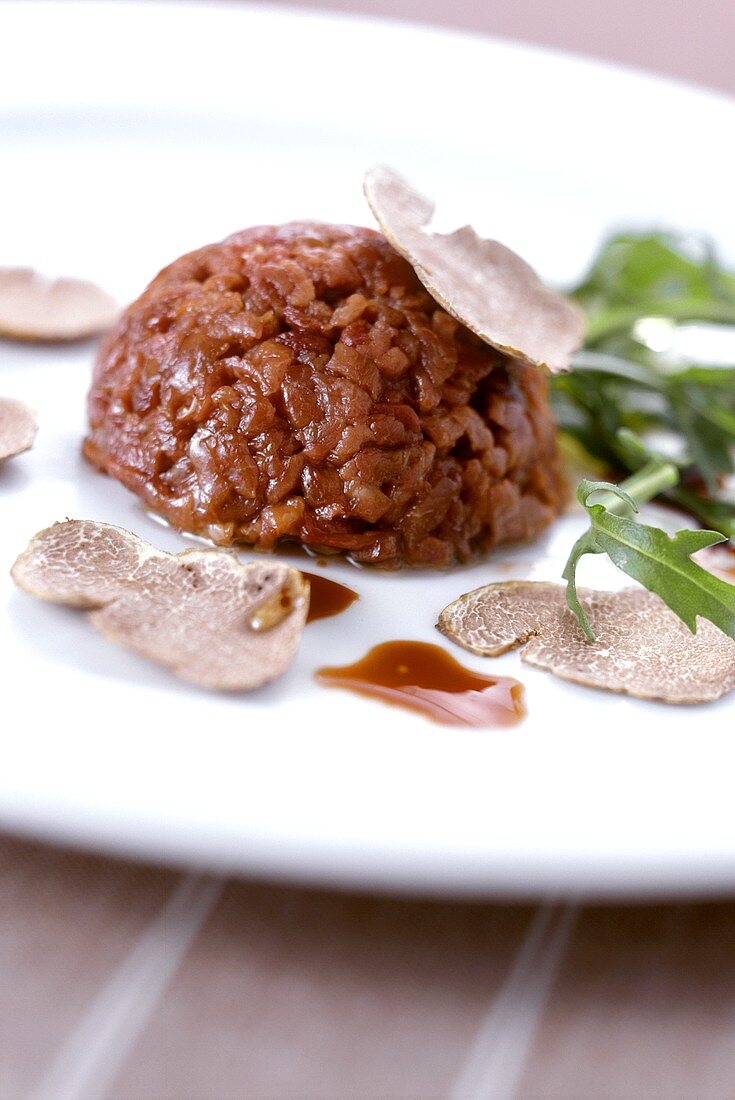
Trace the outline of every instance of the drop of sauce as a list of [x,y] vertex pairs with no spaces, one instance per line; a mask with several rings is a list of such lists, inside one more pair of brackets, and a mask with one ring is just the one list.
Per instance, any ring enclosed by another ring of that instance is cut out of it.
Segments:
[[374,647],[361,659],[351,665],[320,668],[315,675],[325,685],[344,688],[416,711],[440,724],[483,728],[512,725],[521,720],[526,714],[523,685],[517,680],[506,677],[488,677],[465,668],[443,649],[434,644],[406,640],[385,642]]
[[339,614],[346,610],[354,602],[359,599],[358,594],[348,587],[326,577],[320,575],[302,571],[302,575],[310,586],[310,603],[307,619],[307,623]]

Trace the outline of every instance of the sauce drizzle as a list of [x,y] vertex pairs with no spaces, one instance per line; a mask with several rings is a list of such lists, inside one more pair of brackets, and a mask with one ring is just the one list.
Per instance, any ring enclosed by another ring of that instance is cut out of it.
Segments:
[[524,689],[520,681],[507,677],[489,677],[467,669],[436,644],[413,641],[399,640],[386,642],[374,647],[362,658],[352,665],[320,668],[315,675],[319,682],[328,686],[341,687],[416,711],[440,724],[484,728],[516,724],[525,716]]
[[324,576],[302,571],[302,575],[310,586],[310,603],[307,619],[307,623],[339,614],[347,609],[354,602],[359,599],[358,594],[346,586]]

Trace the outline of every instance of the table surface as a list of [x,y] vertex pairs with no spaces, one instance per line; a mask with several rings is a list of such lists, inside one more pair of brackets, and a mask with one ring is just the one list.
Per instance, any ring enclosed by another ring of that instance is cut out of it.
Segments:
[[664,906],[590,907],[551,901],[540,906],[453,904],[379,899],[224,881],[4,839],[0,844],[0,1097],[57,1100],[244,1098],[523,1098],[727,1097],[735,1093],[735,904]]

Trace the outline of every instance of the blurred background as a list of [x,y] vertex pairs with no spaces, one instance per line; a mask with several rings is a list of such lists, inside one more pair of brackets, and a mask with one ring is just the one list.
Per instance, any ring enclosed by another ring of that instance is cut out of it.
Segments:
[[598,0],[319,0],[294,0],[294,6],[321,10],[378,15],[509,37],[528,42],[573,51],[606,60],[628,64],[735,93],[735,67],[732,62],[732,48],[735,44],[735,4],[730,0],[700,0],[694,6],[690,0],[619,0],[615,3],[603,3]]

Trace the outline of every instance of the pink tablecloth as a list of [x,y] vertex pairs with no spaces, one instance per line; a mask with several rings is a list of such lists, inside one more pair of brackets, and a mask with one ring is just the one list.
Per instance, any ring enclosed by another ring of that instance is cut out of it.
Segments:
[[288,0],[298,6],[388,16],[504,36],[637,66],[713,87],[735,94],[735,66],[731,58],[735,41],[735,3],[731,0],[617,0],[613,3],[598,0]]
[[550,903],[537,906],[458,905],[370,899],[219,881],[6,840],[0,843],[0,1095],[6,1100],[184,1100],[244,1098],[512,1098],[723,1098],[735,1095],[735,904],[597,908]]

